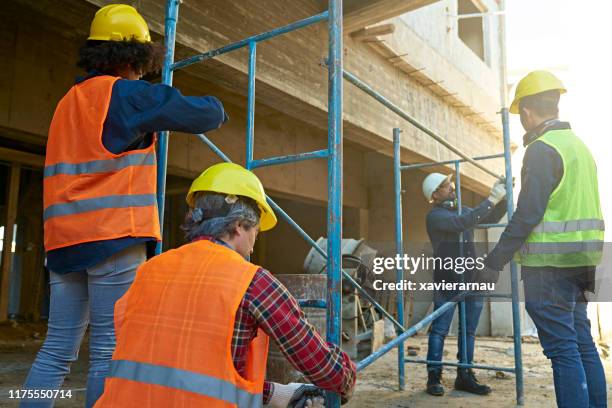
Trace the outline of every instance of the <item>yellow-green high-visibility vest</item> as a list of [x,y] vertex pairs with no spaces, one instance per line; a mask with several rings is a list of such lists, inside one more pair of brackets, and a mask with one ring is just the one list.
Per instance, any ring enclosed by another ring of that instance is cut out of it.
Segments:
[[548,131],[536,140],[543,142],[555,149],[561,157],[563,164],[563,176],[555,190],[551,194],[542,221],[533,230],[520,250],[516,253],[516,262],[526,266],[536,266],[569,267],[598,265],[601,261],[604,239],[604,222],[600,206],[596,165],[588,148],[570,129]]

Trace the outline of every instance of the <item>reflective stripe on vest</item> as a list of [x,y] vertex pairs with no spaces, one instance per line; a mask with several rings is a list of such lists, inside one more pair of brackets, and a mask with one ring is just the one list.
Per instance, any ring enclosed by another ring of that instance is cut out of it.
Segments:
[[139,195],[116,195],[82,200],[52,205],[44,209],[43,214],[43,220],[46,221],[54,217],[70,215],[99,210],[103,209],[137,207],[143,207],[156,205],[156,194],[141,194]]
[[166,252],[149,260],[138,269],[138,276],[126,293],[115,304],[116,345],[109,375],[106,380],[103,394],[96,404],[96,408],[129,408],[143,406],[176,408],[193,407],[220,408],[253,408],[262,406],[269,338],[260,328],[248,345],[245,364],[237,371],[231,349],[236,313],[259,267],[248,262],[240,255],[228,247],[205,240],[200,240]]
[[202,374],[176,368],[125,360],[111,360],[109,378],[113,377],[145,383],[169,387],[218,399],[234,404],[241,408],[255,407],[261,407],[263,398],[262,394],[254,394],[239,388],[229,382]]
[[605,225],[604,220],[598,219],[585,219],[583,220],[559,221],[548,221],[542,222],[535,227],[531,232],[538,233],[559,233],[583,231],[589,231],[594,230],[605,231]]
[[595,240],[597,241],[566,242],[544,243],[528,242],[524,243],[520,250],[522,255],[537,254],[568,254],[586,252],[598,252],[603,251],[603,241]]
[[70,175],[76,175],[100,173],[110,172],[119,170],[131,166],[156,165],[155,154],[151,152],[145,153],[133,154],[107,160],[98,160],[81,163],[59,163],[52,165],[46,166],[44,170],[44,177],[50,177],[61,174]]

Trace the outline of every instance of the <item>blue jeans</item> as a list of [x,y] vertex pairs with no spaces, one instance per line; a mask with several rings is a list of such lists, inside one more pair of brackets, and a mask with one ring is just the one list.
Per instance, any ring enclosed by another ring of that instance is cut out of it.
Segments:
[[[114,320],[114,304],[127,291],[134,279],[136,268],[146,260],[146,246],[141,244],[126,249],[87,270],[64,274],[50,273],[50,312],[46,339],[33,364],[23,387],[24,389],[55,390],[60,389],[65,377],[69,372],[71,363],[77,360],[80,346],[88,324],[90,328],[89,347],[89,366],[87,382],[86,407],[93,406],[104,390],[104,382],[115,345]],[[21,407],[52,407],[54,402],[51,398],[22,401]]]
[[[433,321],[428,341],[428,347],[427,360],[434,361],[442,361],[444,342],[452,322],[455,308],[451,308]],[[466,318],[467,362],[472,364],[474,354],[475,334],[483,307],[483,301],[481,297],[468,297],[465,301]],[[458,293],[452,292],[440,292],[434,292],[434,310],[436,310],[455,296]],[[459,320],[458,347],[457,359],[461,361],[461,352],[463,343],[461,333],[461,323]],[[442,369],[442,366],[428,365],[428,371]]]
[[607,398],[605,374],[590,331],[590,322],[587,316],[587,302],[578,282],[569,278],[562,278],[551,268],[530,268],[529,271],[523,271],[526,310],[536,325],[539,339],[546,357],[551,360],[557,404],[559,408],[596,408],[607,407]]

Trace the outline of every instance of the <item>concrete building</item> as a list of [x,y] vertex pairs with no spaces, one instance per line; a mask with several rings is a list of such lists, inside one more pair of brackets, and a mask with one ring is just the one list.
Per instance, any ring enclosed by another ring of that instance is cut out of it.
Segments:
[[[493,0],[345,0],[345,68],[366,82],[472,157],[502,152],[500,111],[499,42],[496,16],[458,19],[456,15],[497,11],[498,3]],[[81,72],[75,67],[76,52],[83,43],[95,11],[109,0],[14,0],[0,6],[0,108],[0,225],[4,226],[3,297],[9,293],[9,312],[27,319],[40,317],[45,294],[44,252],[42,246],[42,171],[47,131],[56,104]],[[327,71],[322,67],[327,45],[327,27],[317,25],[265,42],[258,47],[255,124],[255,158],[261,158],[320,149],[327,145]],[[344,237],[362,237],[382,245],[393,241],[392,127],[401,127],[403,162],[451,160],[457,156],[346,82],[344,86]],[[315,0],[243,0],[239,1],[185,1],[181,8],[177,36],[177,59],[218,47],[323,11],[326,2]],[[247,52],[243,49],[176,72],[174,84],[186,94],[212,94],[222,99],[231,121],[209,136],[235,161],[244,164],[246,113]],[[309,161],[256,171],[271,196],[313,237],[324,236],[326,229],[327,170],[326,161]],[[192,135],[172,133],[169,151],[167,204],[164,242],[166,249],[183,243],[180,227],[185,210],[184,195],[192,178],[219,159]],[[300,273],[309,246],[282,221],[277,228],[260,236],[254,260],[275,273]],[[416,170],[403,176],[405,238],[412,242],[427,242],[424,219],[429,206],[421,195],[421,183],[426,174]],[[474,204],[485,196],[494,179],[471,165],[464,165],[462,177],[464,203]],[[154,40],[162,41],[165,0],[138,0],[127,2],[136,6],[150,24]],[[488,312],[481,322],[481,333],[495,333]],[[487,162],[498,174],[504,173],[502,160]],[[11,223],[17,224],[13,240],[9,233]],[[480,231],[477,239],[485,242],[487,233]],[[425,312],[415,306],[415,316]],[[14,242],[13,257],[7,252]]]

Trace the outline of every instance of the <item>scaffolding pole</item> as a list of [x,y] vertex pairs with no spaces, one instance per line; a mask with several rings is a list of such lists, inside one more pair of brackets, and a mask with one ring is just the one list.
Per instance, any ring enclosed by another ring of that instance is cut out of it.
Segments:
[[[323,251],[301,228],[292,218],[267,196],[267,200],[276,212],[301,234],[327,260],[327,299],[300,299],[300,305],[314,307],[325,307],[327,312],[327,340],[341,347],[341,308],[342,276],[355,287],[398,326],[403,327],[341,268],[342,214],[342,198],[343,179],[342,168],[343,146],[342,123],[343,54],[342,17],[342,0],[330,0],[326,12],[245,39],[177,62],[173,62],[179,0],[168,0],[166,16],[166,55],[162,74],[163,84],[172,85],[172,71],[245,47],[249,49],[248,72],[246,143],[246,160],[245,167],[249,169],[313,159],[328,158],[328,213],[327,218],[328,252]],[[328,149],[285,156],[256,160],[254,156],[254,141],[256,65],[257,43],[322,21],[327,19],[329,32],[328,49]],[[163,226],[163,218],[167,161],[168,132],[162,132],[158,147],[159,156],[158,165],[158,203],[160,222]],[[231,160],[202,133],[198,138],[208,146],[224,161]],[[339,394],[329,392],[325,406],[336,408],[340,406]],[[161,243],[157,245],[157,254],[162,251]]]
[[[173,61],[180,0],[168,0],[165,24],[166,40],[166,54],[162,74],[162,82],[171,86],[173,71],[245,47],[249,48],[247,105],[246,154],[245,166],[249,169],[312,159],[328,158],[328,252],[323,251],[287,213],[268,197],[268,201],[274,210],[284,219],[318,252],[327,260],[327,299],[300,299],[300,304],[312,307],[327,307],[327,339],[335,344],[341,345],[341,300],[342,278],[357,289],[378,310],[392,321],[400,334],[397,338],[357,364],[359,372],[393,348],[398,347],[398,377],[400,390],[404,388],[404,371],[403,342],[441,314],[453,307],[471,294],[462,293],[407,330],[403,325],[403,296],[397,296],[398,321],[375,301],[341,266],[342,212],[342,97],[343,77],[378,100],[391,110],[469,162],[494,177],[499,177],[446,141],[351,74],[343,70],[342,51],[342,0],[330,0],[327,11],[307,18],[177,62]],[[291,155],[254,160],[254,126],[256,59],[257,43],[325,20],[328,21],[329,40],[328,45],[328,149]],[[158,147],[158,204],[161,226],[163,221],[167,159],[168,133],[164,131],[160,136]],[[231,160],[203,134],[196,136],[224,161]],[[340,403],[338,394],[330,393],[326,406],[337,408]],[[401,190],[401,164],[398,146],[396,186]],[[401,227],[395,231],[398,247],[403,251]],[[396,216],[401,216],[401,203],[396,208]],[[509,161],[509,146],[503,156]],[[156,252],[160,253],[162,249],[159,242]],[[396,192],[396,197],[401,199],[401,192]],[[402,277],[401,271],[397,271],[397,278]],[[482,366],[469,365],[474,368],[486,368]],[[513,301],[517,298],[513,288]],[[396,133],[399,144],[399,128]],[[505,180],[511,184],[511,177]]]

